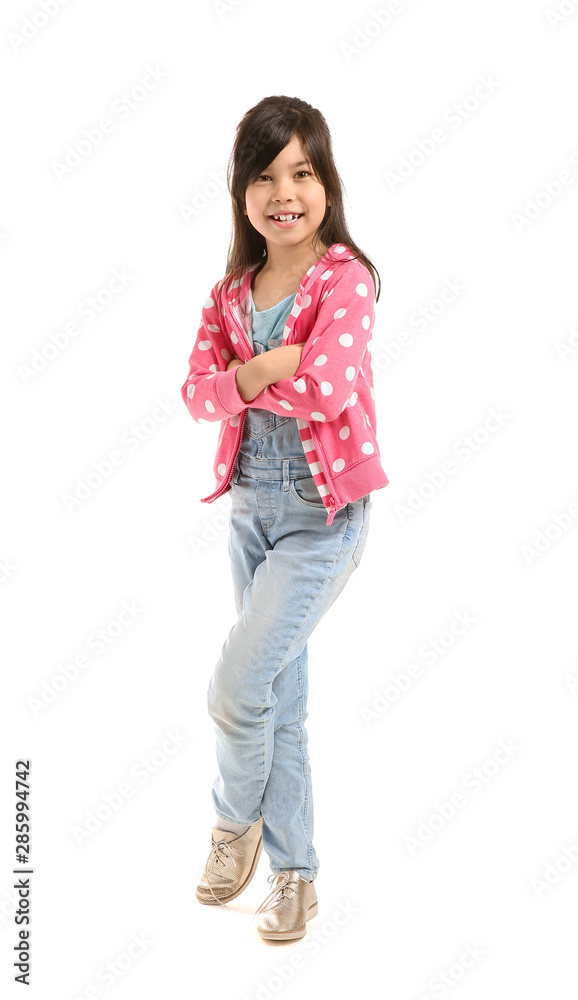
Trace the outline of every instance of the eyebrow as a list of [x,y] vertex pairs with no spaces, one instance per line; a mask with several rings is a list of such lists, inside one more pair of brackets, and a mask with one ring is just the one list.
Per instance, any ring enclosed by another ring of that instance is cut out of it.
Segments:
[[[290,168],[294,168],[303,165],[310,165],[310,161],[304,160],[306,161],[300,161],[289,165]],[[270,167],[269,167],[265,169],[270,169]]]

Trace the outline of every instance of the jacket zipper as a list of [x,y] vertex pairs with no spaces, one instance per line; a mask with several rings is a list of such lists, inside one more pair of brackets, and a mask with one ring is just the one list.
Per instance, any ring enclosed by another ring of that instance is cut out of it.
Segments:
[[[322,466],[326,480],[328,485],[332,482],[332,478],[328,471],[324,454],[321,448],[317,432],[312,423],[308,423],[309,429],[313,437],[316,452]],[[331,510],[335,513],[337,509],[337,501],[333,494],[329,493],[327,498],[331,505]]]
[[[205,502],[210,500],[213,501],[227,491],[230,484],[235,466],[236,459],[239,451],[243,433],[244,424],[246,419],[247,409],[242,411],[242,418],[240,419],[234,454],[232,458],[230,471],[227,481],[222,483],[221,487],[207,498],[205,498]],[[241,334],[241,339],[246,350],[247,354],[246,361],[255,355],[249,354],[249,347],[245,332],[235,312],[231,303],[227,303],[231,315],[237,327]]]

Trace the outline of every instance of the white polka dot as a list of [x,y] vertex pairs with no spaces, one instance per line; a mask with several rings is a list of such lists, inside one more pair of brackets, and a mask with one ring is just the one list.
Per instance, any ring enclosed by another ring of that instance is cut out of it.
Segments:
[[300,304],[302,308],[306,308],[311,304],[312,300],[312,299],[311,295],[307,294],[305,295],[304,295],[300,301]]
[[229,420],[229,424],[233,427],[238,426],[238,425],[240,421],[240,414],[234,414]]
[[346,309],[344,308],[340,308],[335,311],[334,315],[334,319],[342,318],[346,313]]
[[333,273],[333,271],[331,270],[327,270],[320,275],[321,280],[325,280],[331,277]]
[[231,355],[229,351],[226,349],[221,349],[221,354],[224,360],[227,362],[231,359]]
[[195,385],[191,383],[191,384],[188,385],[187,390],[187,394],[190,399],[193,395],[195,390]]
[[344,440],[348,438],[350,434],[350,428],[347,426],[345,426],[340,429],[339,433],[340,439]]
[[280,400],[279,402],[281,406],[288,410],[292,410],[293,408],[291,404],[286,400]]
[[334,461],[332,465],[333,471],[338,472],[342,471],[345,466],[345,462],[343,458],[339,458]]
[[361,449],[365,454],[370,454],[374,452],[374,447],[372,443],[367,441],[362,444]]
[[313,411],[311,414],[311,418],[314,420],[320,421],[324,421],[326,418],[324,414],[318,411]]
[[365,283],[359,283],[356,287],[356,291],[359,295],[364,297],[367,296],[368,292],[367,287]]
[[351,396],[349,400],[349,405],[353,406],[357,403],[358,396],[357,392],[354,392]]
[[334,247],[335,252],[340,254],[344,252],[345,251],[345,247],[341,245],[338,245]]
[[215,373],[219,371],[218,365],[217,364],[213,364],[209,366],[209,370]]
[[199,350],[209,350],[211,347],[211,342],[210,340],[206,340],[204,341],[200,341],[198,345]]
[[220,463],[217,470],[219,474],[219,475],[223,476],[225,474],[226,470],[226,466],[224,463]]
[[214,306],[214,301],[213,299],[210,295],[205,302],[204,304],[204,308],[208,309]]
[[319,338],[319,336],[315,338],[314,339],[312,342],[312,346],[314,345]]
[[355,375],[355,368],[354,366],[350,366],[346,369],[345,374],[345,376],[348,381],[352,381]]
[[370,392],[373,399],[374,397],[374,391],[372,387],[370,387]]
[[319,366],[324,365],[327,361],[327,356],[325,355],[318,355],[314,361],[315,366]]
[[238,338],[235,332],[233,331],[230,332],[231,341],[236,344],[238,342]]
[[202,423],[207,422],[202,418],[197,418],[197,423]]
[[325,381],[322,382],[320,387],[323,394],[327,396],[333,392],[333,387],[331,383]]
[[213,413],[215,412],[215,408],[213,404],[210,400],[206,400],[205,403],[205,407],[209,412]]
[[306,391],[306,383],[304,379],[300,378],[294,383],[294,388],[297,392],[302,393]]
[[367,315],[363,317],[362,321],[362,325],[365,330],[369,329],[370,325],[370,317],[371,316]]
[[208,327],[207,327],[210,332],[218,333],[220,332],[220,328],[218,325],[214,324],[208,324]]
[[353,339],[352,335],[348,333],[345,333],[339,336],[339,342],[342,346],[346,347],[350,347],[353,343]]

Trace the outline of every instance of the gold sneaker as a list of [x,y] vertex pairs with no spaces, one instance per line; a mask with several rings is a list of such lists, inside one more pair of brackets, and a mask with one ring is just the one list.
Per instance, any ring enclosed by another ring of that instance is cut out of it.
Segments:
[[224,905],[238,896],[249,884],[255,872],[262,850],[262,816],[240,837],[235,833],[212,828],[212,845],[202,878],[196,889],[196,897],[200,903],[214,905]]
[[278,880],[270,893],[255,913],[260,914],[257,927],[259,933],[263,938],[275,940],[296,939],[304,936],[306,932],[305,922],[318,914],[318,901],[314,881],[307,881],[297,871],[289,870],[269,876],[268,881]]

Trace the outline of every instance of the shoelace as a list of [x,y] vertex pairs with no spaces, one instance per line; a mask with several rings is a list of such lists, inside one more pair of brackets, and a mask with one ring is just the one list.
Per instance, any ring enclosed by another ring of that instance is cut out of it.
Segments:
[[213,844],[209,856],[206,867],[206,883],[211,893],[220,905],[226,905],[226,903],[219,899],[214,892],[211,885],[209,872],[213,864],[219,862],[225,865],[225,862],[220,855],[221,850],[225,855],[225,857],[230,856],[234,866],[236,867],[236,862],[232,854],[242,857],[244,853],[231,845],[233,844],[225,840],[221,840]]
[[255,912],[254,916],[256,916],[265,909],[274,906],[284,898],[292,898],[289,894],[285,895],[285,892],[288,888],[294,895],[295,889],[295,884],[288,885],[291,876],[289,871],[285,871],[280,873],[272,873],[267,880],[270,884],[276,879],[280,880],[272,889],[267,897]]

